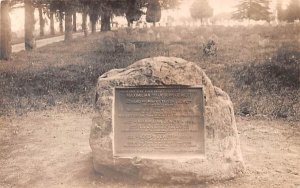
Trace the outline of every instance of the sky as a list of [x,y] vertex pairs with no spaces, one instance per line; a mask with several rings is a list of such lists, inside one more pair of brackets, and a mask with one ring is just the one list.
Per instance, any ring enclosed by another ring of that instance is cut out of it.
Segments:
[[[234,5],[236,5],[238,1],[239,0],[209,0],[209,4],[213,7],[215,15],[223,12],[231,12],[233,9]],[[189,9],[191,5],[194,1],[195,0],[185,0],[181,6],[184,10],[189,11]]]
[[[209,3],[214,10],[214,15],[216,15],[222,13],[230,12],[234,11],[235,7],[240,1],[238,0],[208,0]],[[181,12],[188,14],[189,14],[189,10],[190,6],[194,1],[195,0],[184,0],[182,5],[180,6]],[[275,9],[277,0],[271,0],[271,9]],[[281,0],[283,5],[283,8],[287,8],[286,7],[290,0]]]

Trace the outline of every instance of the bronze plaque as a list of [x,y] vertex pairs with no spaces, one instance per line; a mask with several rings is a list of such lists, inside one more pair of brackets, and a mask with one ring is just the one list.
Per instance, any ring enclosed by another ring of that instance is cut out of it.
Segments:
[[165,87],[157,86],[147,86],[142,87],[137,87],[115,88],[114,92],[113,127],[113,152],[115,157],[146,157],[150,158],[155,157],[161,158],[176,157],[192,157],[203,156],[205,151],[204,136],[204,110],[203,87],[169,86]]

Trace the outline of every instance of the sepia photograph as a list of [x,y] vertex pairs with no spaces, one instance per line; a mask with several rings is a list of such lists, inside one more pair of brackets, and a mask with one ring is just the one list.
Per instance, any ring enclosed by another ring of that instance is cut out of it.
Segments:
[[300,0],[0,0],[0,188],[198,188],[300,188]]

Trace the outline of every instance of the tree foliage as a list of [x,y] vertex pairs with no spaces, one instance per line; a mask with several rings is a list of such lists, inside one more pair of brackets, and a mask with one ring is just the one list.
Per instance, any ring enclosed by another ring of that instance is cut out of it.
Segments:
[[239,4],[236,6],[237,10],[234,12],[233,17],[235,19],[246,19],[250,20],[250,19],[258,21],[259,20],[263,20],[270,21],[270,13],[271,15],[269,8],[270,10],[270,1],[268,0],[241,0]]
[[146,15],[146,21],[150,23],[154,23],[155,25],[155,23],[160,21],[161,17],[161,6],[158,0],[155,0],[151,2],[148,5]]
[[193,18],[197,20],[201,20],[201,23],[203,19],[208,18],[212,16],[213,16],[213,10],[211,6],[209,4],[207,0],[195,0],[192,5],[190,9],[190,13],[192,17]]
[[276,9],[276,15],[278,20],[281,21],[285,20],[285,14],[283,13],[285,13],[282,7],[282,1],[281,0],[277,0]]
[[[90,16],[93,21],[97,20],[102,17],[120,16],[126,16],[127,22],[131,23],[140,19],[142,15],[146,14],[145,9],[149,9],[151,14],[154,15],[153,12],[156,12],[156,21],[160,20],[160,12],[161,8],[168,9],[174,8],[183,0],[32,0],[33,5],[37,8],[41,6],[45,8],[44,12],[50,17],[50,12],[54,12],[58,19],[61,13],[65,14],[66,10],[70,10],[78,12],[88,12]],[[24,0],[11,0],[12,5],[23,3]]]
[[133,23],[133,21],[137,21],[140,20],[141,16],[145,13],[140,9],[142,9],[142,5],[139,1],[135,0],[128,0],[127,2],[127,6],[126,10],[127,8],[125,15],[126,13],[126,17],[128,24],[129,25]]
[[289,22],[294,22],[296,20],[300,20],[300,1],[298,0],[291,0],[289,5],[288,6],[286,10],[285,16],[285,20]]

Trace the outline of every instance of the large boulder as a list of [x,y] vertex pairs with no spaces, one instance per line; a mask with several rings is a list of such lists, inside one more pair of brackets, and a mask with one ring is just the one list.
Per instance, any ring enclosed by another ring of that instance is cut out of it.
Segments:
[[[125,174],[149,181],[170,183],[168,182],[186,183],[230,179],[238,175],[243,171],[244,167],[234,113],[232,102],[227,94],[219,88],[215,87],[206,75],[203,70],[194,63],[179,58],[155,57],[141,60],[123,69],[114,69],[104,74],[98,79],[95,104],[98,116],[94,118],[90,136],[90,144],[92,151],[94,168],[98,172],[105,175],[117,172]],[[138,156],[129,158],[113,158],[112,108],[113,100],[113,88],[119,86],[160,85],[175,85],[202,85],[204,89],[205,105],[205,157],[181,159],[173,159],[163,158],[159,159],[143,158]]]

